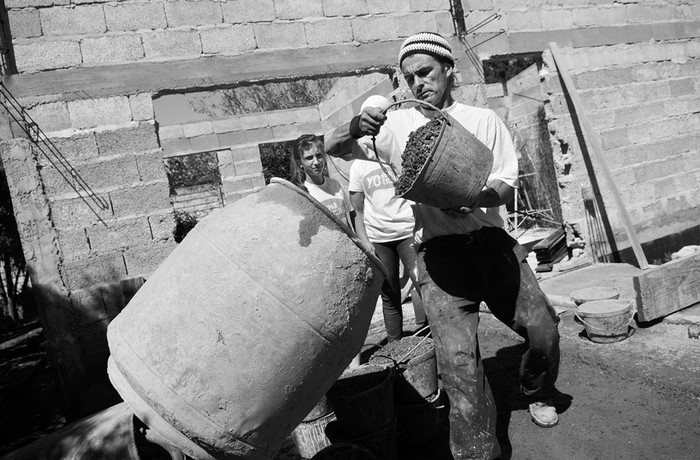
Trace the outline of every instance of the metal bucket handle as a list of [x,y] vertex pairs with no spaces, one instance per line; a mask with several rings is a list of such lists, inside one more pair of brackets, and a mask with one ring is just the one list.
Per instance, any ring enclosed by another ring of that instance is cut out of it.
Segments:
[[[416,103],[421,104],[440,114],[448,125],[451,125],[449,118],[445,114],[442,110],[430,103],[416,99],[404,99],[392,103],[380,112],[385,115],[389,109],[395,106],[405,103]],[[381,160],[380,159],[377,153],[376,142],[376,136],[372,136],[373,147],[376,157],[376,161],[380,166],[384,173],[395,186],[398,180],[398,176],[391,165]],[[385,167],[387,164],[392,170],[391,176]]]

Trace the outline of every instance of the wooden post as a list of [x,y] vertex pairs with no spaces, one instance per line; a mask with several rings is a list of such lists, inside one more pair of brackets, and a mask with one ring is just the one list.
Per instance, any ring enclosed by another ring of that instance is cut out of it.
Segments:
[[616,185],[604,160],[602,146],[585,112],[580,98],[568,70],[564,67],[561,55],[558,46],[555,42],[550,42],[549,47],[565,88],[570,96],[575,111],[582,125],[584,138],[590,144],[593,155],[599,165],[602,176],[608,187],[611,193],[612,198],[617,207],[632,248],[637,259],[640,269],[647,269],[649,265],[636,234],[628,214],[622,202]]

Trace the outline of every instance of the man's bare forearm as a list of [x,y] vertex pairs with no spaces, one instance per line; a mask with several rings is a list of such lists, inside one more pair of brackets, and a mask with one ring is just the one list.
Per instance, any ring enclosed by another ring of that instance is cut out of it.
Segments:
[[348,154],[352,152],[352,145],[355,140],[355,138],[351,136],[349,128],[350,123],[349,122],[339,126],[331,132],[324,136],[324,145],[326,154],[335,157],[340,157]]

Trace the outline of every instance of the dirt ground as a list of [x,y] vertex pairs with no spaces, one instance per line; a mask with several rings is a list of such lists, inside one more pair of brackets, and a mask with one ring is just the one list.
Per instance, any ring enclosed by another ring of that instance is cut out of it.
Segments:
[[[517,386],[522,340],[488,313],[483,313],[480,328],[480,344],[488,378],[496,400],[499,414],[499,438],[504,452],[503,459],[696,459],[700,450],[700,341],[688,326],[661,322],[645,328],[636,328],[632,336],[625,341],[609,344],[595,344],[585,337],[583,326],[577,323],[572,310],[562,310],[560,324],[562,359],[558,388],[562,395],[559,407],[560,424],[550,429],[539,428],[530,419],[524,399],[519,396]],[[0,345],[1,364],[0,398],[2,414],[0,456],[60,427],[62,423],[52,379],[34,328]],[[445,431],[428,444],[399,447],[399,460],[451,460]],[[289,442],[277,460],[296,460],[301,458]],[[376,341],[383,332],[380,321],[373,323],[368,342]],[[16,350],[21,342],[27,351],[25,359],[9,353],[9,349]],[[410,307],[404,306],[410,323]]]

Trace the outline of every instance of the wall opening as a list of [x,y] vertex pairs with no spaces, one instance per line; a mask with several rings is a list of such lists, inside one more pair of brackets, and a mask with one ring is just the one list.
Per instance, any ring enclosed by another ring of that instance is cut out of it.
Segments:
[[507,206],[510,228],[552,227],[561,226],[562,214],[558,190],[558,184],[547,120],[544,106],[545,100],[541,86],[540,71],[542,67],[542,54],[528,54],[495,57],[483,62],[488,105],[497,113],[506,124],[512,135],[518,156],[519,168],[519,186],[515,201]]

